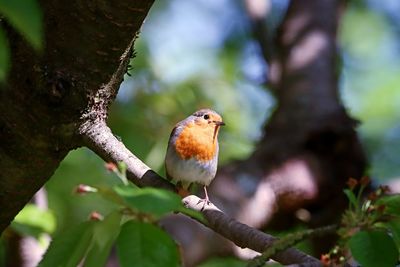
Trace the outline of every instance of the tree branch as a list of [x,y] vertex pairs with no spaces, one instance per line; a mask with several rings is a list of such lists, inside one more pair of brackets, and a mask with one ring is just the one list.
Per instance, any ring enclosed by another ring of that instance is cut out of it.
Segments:
[[[271,245],[278,240],[278,238],[239,222],[228,216],[219,209],[212,203],[203,209],[203,204],[198,202],[200,199],[196,196],[190,195],[182,200],[186,207],[202,212],[208,223],[206,226],[233,242],[238,246],[242,248],[249,248],[261,253],[265,251],[267,247]],[[320,261],[313,257],[293,248],[291,248],[278,252],[270,258],[280,263],[286,265],[291,264],[308,264],[305,266],[321,266]]]
[[[123,143],[114,136],[109,128],[104,121],[95,123],[86,123],[84,129],[81,133],[87,147],[91,149],[106,161],[118,162],[123,161],[127,167],[127,175],[130,180],[137,185],[142,187],[147,186],[157,187],[171,190],[175,190],[174,186],[165,179],[153,171],[125,147]],[[214,205],[210,208],[206,207],[202,212],[208,223],[208,227],[243,248],[247,247],[262,253],[267,246],[276,240],[276,238],[249,226],[236,221],[217,209]],[[284,264],[290,264],[307,263],[307,266],[320,266],[320,262],[316,259],[294,248],[290,248],[275,255],[273,259]],[[198,198],[193,196],[189,199],[185,198],[185,204],[190,207],[198,210]]]
[[[249,248],[261,253],[269,246],[273,244],[277,239],[276,237],[269,235],[247,225],[239,222],[216,210],[210,210],[206,209],[202,212],[209,223],[209,227],[226,238],[232,241],[241,248]],[[300,251],[294,248],[290,248],[277,253],[271,258],[274,260],[282,264],[288,265],[291,264],[307,264],[307,266],[321,266],[320,261],[315,258]]]
[[114,136],[109,128],[103,120],[95,124],[93,123],[86,123],[84,129],[82,129],[81,133],[84,139],[85,145],[97,154],[104,160],[107,162],[124,162],[127,167],[127,176],[130,181],[141,187],[149,186],[167,189],[168,190],[175,191],[175,187],[169,182],[154,172],[145,164],[128,150],[123,143]]

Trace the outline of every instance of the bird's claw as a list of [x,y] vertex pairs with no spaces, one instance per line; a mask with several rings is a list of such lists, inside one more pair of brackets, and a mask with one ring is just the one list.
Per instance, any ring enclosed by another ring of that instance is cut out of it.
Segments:
[[202,205],[201,211],[203,211],[206,205],[211,205],[211,201],[210,203],[209,199],[205,198],[207,199],[199,199],[199,201],[197,203],[198,206],[202,201],[203,203],[203,207]]

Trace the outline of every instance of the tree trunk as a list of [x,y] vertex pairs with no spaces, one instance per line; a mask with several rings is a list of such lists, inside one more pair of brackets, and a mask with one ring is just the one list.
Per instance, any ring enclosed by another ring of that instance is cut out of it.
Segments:
[[[110,79],[120,63],[120,58],[138,31],[152,4],[153,0],[121,1],[71,1],[67,2],[50,0],[40,2],[44,16],[45,48],[42,53],[36,53],[21,37],[8,27],[8,35],[12,51],[12,68],[7,82],[0,91],[0,137],[1,141],[0,156],[0,232],[4,230],[13,218],[32,197],[37,190],[51,177],[61,161],[71,149],[81,146],[83,142],[79,137],[78,132],[86,112],[97,101],[109,103],[115,98],[115,94],[97,97],[100,90]],[[97,116],[106,116],[106,110],[99,110]],[[121,83],[123,74],[114,82]]]

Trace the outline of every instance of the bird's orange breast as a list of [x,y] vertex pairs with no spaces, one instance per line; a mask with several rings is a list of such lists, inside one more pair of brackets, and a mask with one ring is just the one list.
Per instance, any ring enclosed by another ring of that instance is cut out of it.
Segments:
[[209,127],[203,128],[199,127],[195,124],[188,124],[182,131],[179,135],[176,140],[175,147],[176,151],[180,158],[185,159],[195,158],[201,161],[207,161],[212,160],[217,152],[217,140],[213,138],[214,136],[214,127]]

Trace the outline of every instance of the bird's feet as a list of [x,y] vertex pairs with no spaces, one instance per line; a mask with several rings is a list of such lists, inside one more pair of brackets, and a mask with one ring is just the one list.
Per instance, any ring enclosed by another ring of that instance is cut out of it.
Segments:
[[186,208],[192,209],[197,211],[212,210],[221,211],[213,203],[209,201],[207,203],[206,199],[201,199],[193,194],[182,199],[182,202]]

